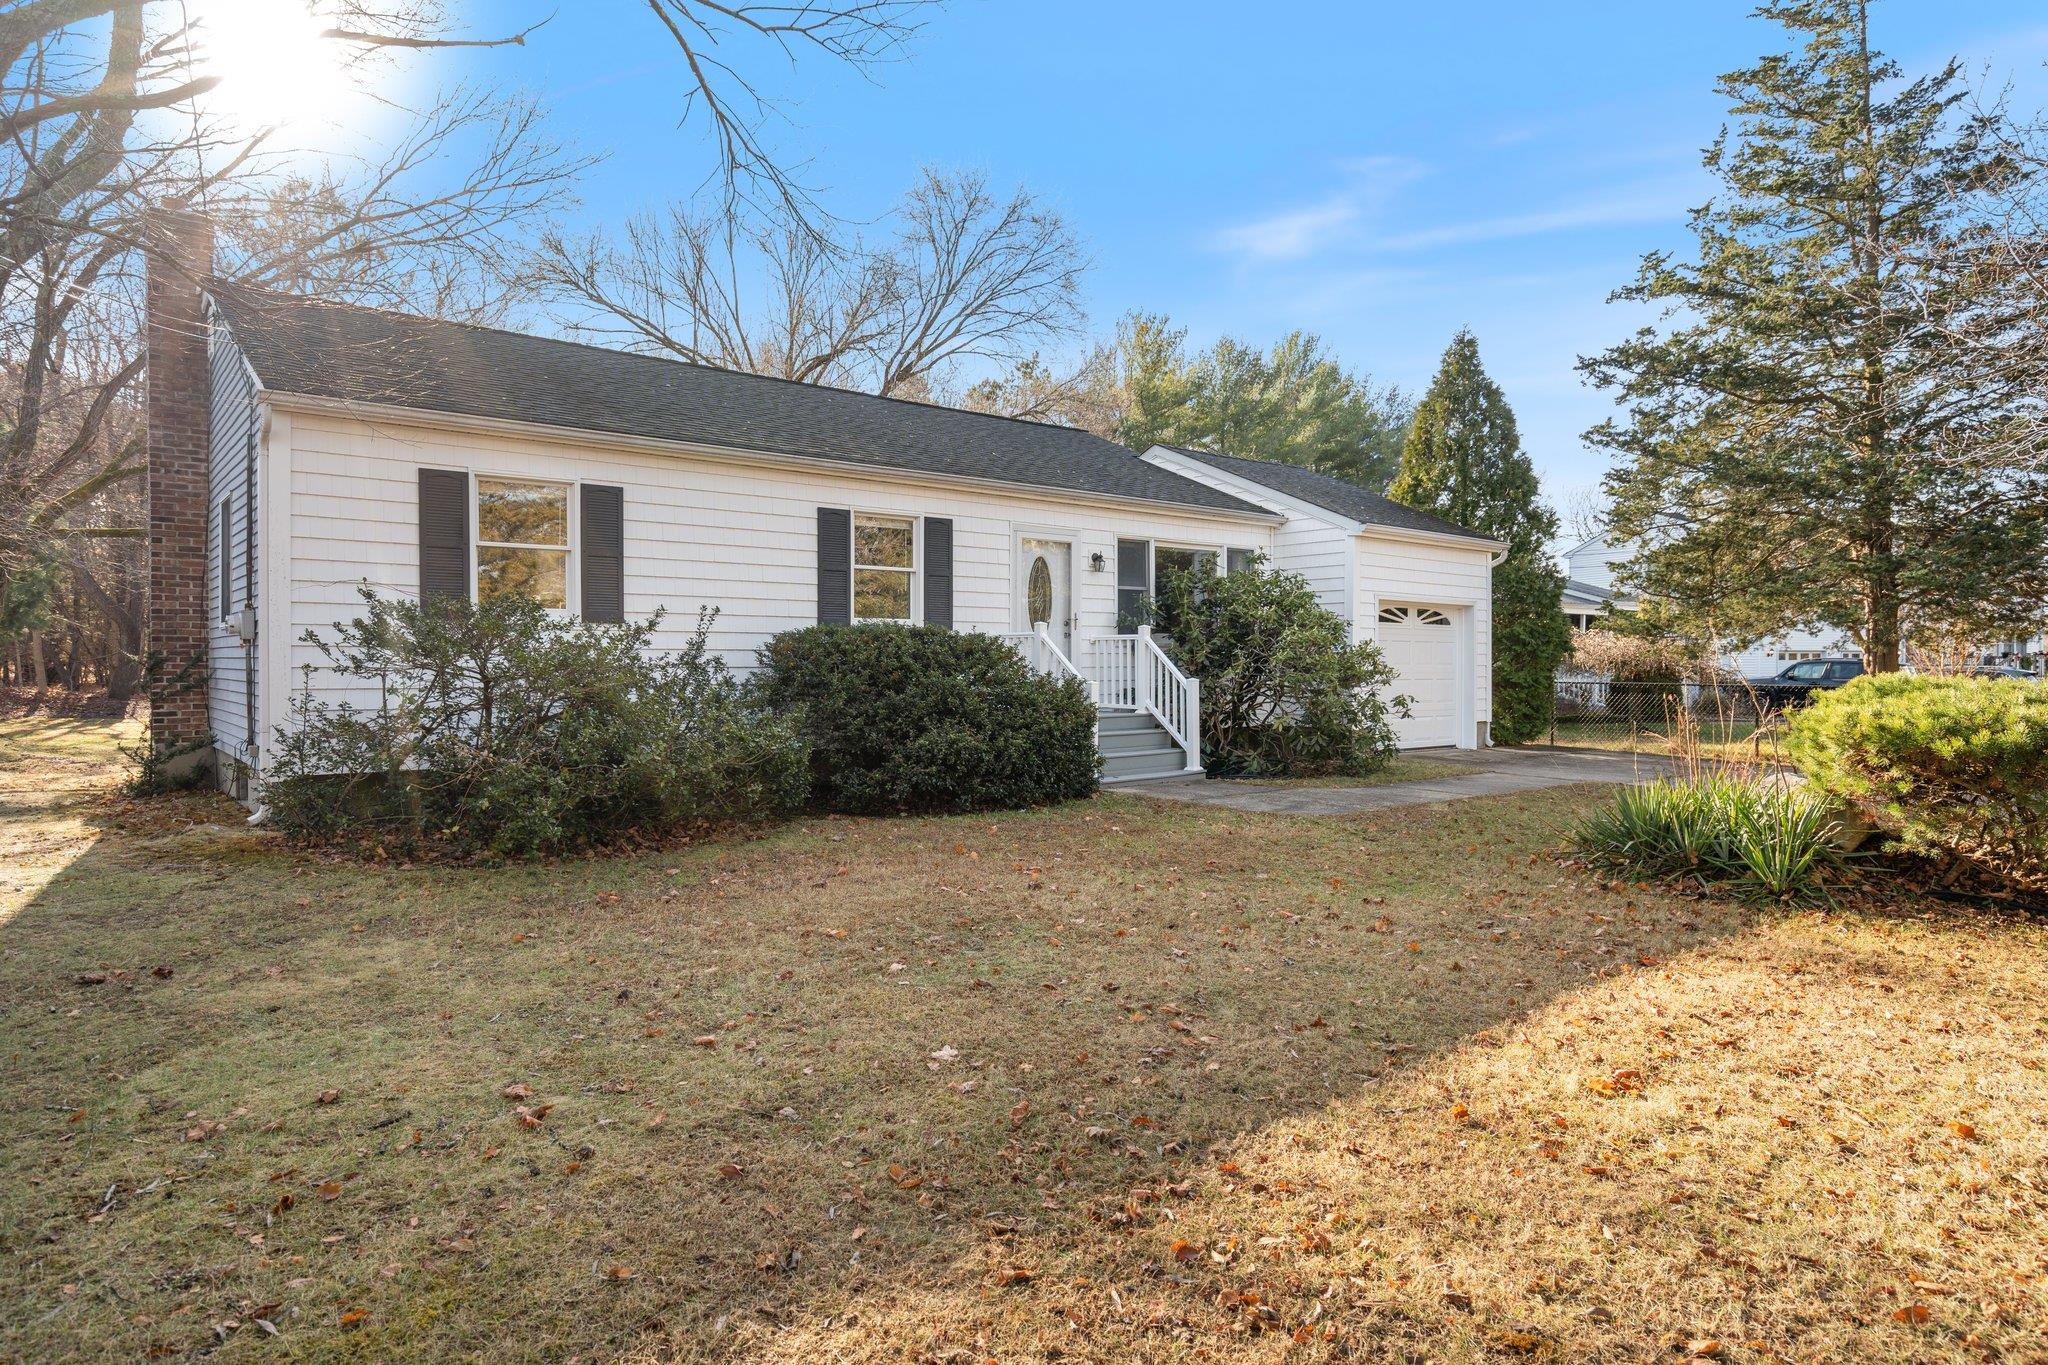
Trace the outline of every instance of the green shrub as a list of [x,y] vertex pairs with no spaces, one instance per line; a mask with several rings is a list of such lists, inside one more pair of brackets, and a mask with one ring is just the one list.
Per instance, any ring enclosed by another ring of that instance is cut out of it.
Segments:
[[1257,558],[1251,566],[1222,576],[1198,572],[1168,573],[1158,604],[1160,627],[1172,657],[1183,670],[1201,681],[1202,762],[1213,776],[1271,776],[1364,775],[1385,765],[1396,750],[1388,710],[1406,702],[1381,695],[1395,677],[1374,644],[1351,642],[1348,624],[1318,604],[1313,590],[1301,576],[1271,571]]
[[1036,675],[1013,648],[995,637],[922,626],[873,625],[808,627],[778,635],[763,648],[754,685],[759,702],[796,723],[809,741],[815,796],[829,809],[853,813],[971,810],[1024,807],[1086,796],[1098,781],[1094,707],[1081,684]]
[[1572,843],[1593,864],[1632,875],[1695,880],[1703,884],[1727,884],[1773,898],[1809,898],[1823,893],[1827,876],[1840,868],[1844,857],[1834,842],[1836,828],[1827,802],[1810,791],[1755,777],[1713,774],[1696,779],[1626,787],[1576,827]]
[[1791,720],[1787,745],[1793,759],[1816,787],[1859,807],[1911,851],[1965,859],[2025,886],[2048,887],[2048,683],[1890,674],[1863,676],[1838,689],[1821,693]]
[[214,742],[211,734],[170,745],[160,746],[146,733],[135,744],[120,746],[119,752],[132,766],[132,772],[123,786],[124,794],[144,798],[198,789],[212,785],[215,773]]
[[564,621],[524,598],[500,596],[482,605],[439,599],[423,603],[379,599],[365,590],[366,613],[328,641],[307,636],[339,677],[375,682],[384,702],[373,711],[300,693],[263,789],[271,820],[300,839],[361,838],[391,848],[431,847],[514,857],[550,855],[609,842],[629,834],[659,837],[691,824],[779,817],[800,809],[807,793],[805,746],[791,725],[748,709],[738,686],[706,648],[708,615],[682,650],[659,656],[649,648],[660,617],[643,624],[603,625]]

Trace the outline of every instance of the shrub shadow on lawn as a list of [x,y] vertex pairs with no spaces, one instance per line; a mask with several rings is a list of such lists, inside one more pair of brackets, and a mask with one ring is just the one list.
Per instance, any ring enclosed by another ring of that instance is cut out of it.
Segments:
[[1551,861],[1562,809],[1599,793],[1552,791],[1328,822],[1150,805],[1113,797],[1025,814],[946,819],[807,821],[755,841],[543,867],[402,869],[299,858],[234,825],[234,807],[193,796],[111,812],[106,833],[0,929],[0,1016],[7,1030],[4,1193],[10,1312],[0,1347],[29,1356],[196,1349],[269,1321],[306,1356],[899,1356],[970,1346],[943,1316],[896,1316],[884,1337],[859,1328],[866,1303],[966,1305],[1068,1272],[1101,1271],[1142,1235],[1152,1279],[1175,1273],[1162,1213],[1197,1195],[1240,1140],[1371,1097],[1418,1063],[1495,1038],[1516,1020],[1611,974],[1628,975],[1753,923],[1741,910],[1593,886]]

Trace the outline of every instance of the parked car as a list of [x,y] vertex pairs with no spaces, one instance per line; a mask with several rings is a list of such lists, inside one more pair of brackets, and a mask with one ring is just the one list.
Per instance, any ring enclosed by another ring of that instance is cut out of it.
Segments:
[[1746,680],[1763,705],[1782,710],[1802,705],[1816,691],[1837,688],[1866,672],[1860,659],[1813,659],[1792,663],[1775,675]]
[[1986,665],[1973,670],[1970,676],[1989,679],[2015,679],[2027,681],[2042,681],[2041,675],[2026,669],[2010,665]]

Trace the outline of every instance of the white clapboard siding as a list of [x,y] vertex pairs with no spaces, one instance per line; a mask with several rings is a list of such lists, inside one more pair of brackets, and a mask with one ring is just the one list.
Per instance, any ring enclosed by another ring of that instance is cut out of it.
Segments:
[[1194,459],[1174,460],[1169,467],[1184,477],[1258,505],[1286,518],[1271,538],[1270,567],[1302,576],[1316,594],[1320,604],[1354,624],[1350,533],[1328,522],[1305,515],[1256,483],[1224,474]]
[[703,607],[718,610],[710,646],[737,670],[751,668],[758,648],[776,633],[816,621],[816,512],[821,505],[913,517],[948,517],[954,521],[954,628],[988,633],[1016,630],[1012,563],[1018,534],[1062,536],[1073,541],[1074,597],[1082,636],[1115,629],[1115,544],[1119,537],[1150,537],[1181,544],[1274,549],[1271,521],[1159,507],[1117,506],[1020,491],[986,490],[921,480],[918,475],[766,467],[710,457],[495,432],[466,432],[436,419],[364,418],[304,407],[291,414],[291,622],[268,638],[289,640],[293,687],[309,665],[320,695],[373,703],[374,696],[317,671],[321,655],[300,639],[308,630],[330,636],[335,625],[361,614],[360,588],[409,597],[418,589],[417,471],[423,467],[623,486],[625,607],[630,620],[666,611],[657,646],[676,649],[687,640]]
[[[224,325],[216,318],[209,343],[211,415],[206,586],[209,627],[209,721],[216,746],[224,756],[244,762],[251,761],[252,718],[258,705],[256,645],[244,643],[222,610],[222,536],[227,536],[232,608],[254,605],[259,560],[255,554],[256,509],[255,442],[256,407],[253,384],[243,357]],[[222,525],[222,503],[228,506],[228,524]]]

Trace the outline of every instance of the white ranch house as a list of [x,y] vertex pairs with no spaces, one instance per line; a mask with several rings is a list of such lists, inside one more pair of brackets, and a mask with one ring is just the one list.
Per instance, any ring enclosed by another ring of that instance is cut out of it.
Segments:
[[1199,697],[1135,614],[1164,566],[1195,562],[1228,572],[1255,551],[1310,580],[1324,604],[1388,653],[1414,706],[1399,728],[1404,747],[1486,745],[1490,715],[1490,578],[1498,544],[1360,489],[1288,466],[1163,448],[1140,454],[1082,432],[298,297],[205,285],[203,339],[211,379],[205,585],[207,714],[224,787],[256,801],[267,756],[298,688],[344,694],[306,639],[358,614],[361,587],[392,595],[528,592],[566,613],[594,620],[644,619],[665,608],[664,644],[681,644],[704,608],[716,609],[712,648],[740,671],[775,633],[816,622],[907,621],[1011,637],[1039,669],[1082,677],[1098,698],[1106,778],[1121,780],[1197,769]]

